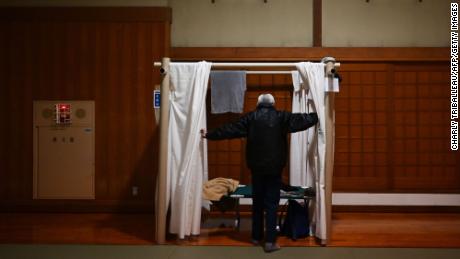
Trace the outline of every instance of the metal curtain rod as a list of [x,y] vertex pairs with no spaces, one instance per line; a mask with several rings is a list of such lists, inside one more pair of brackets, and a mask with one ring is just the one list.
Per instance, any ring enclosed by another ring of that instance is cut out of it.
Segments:
[[[256,62],[212,62],[212,67],[294,67],[295,69],[296,63],[288,63],[276,62],[274,63]],[[161,62],[154,62],[154,66],[156,67],[160,67],[161,66]],[[341,63],[338,62],[334,63],[334,67],[339,67]],[[176,63],[192,63],[190,62],[173,62]]]
[[291,71],[290,70],[286,70],[270,71],[254,71],[250,70],[245,72],[247,73],[245,74],[291,74]]
[[[287,63],[277,62],[273,63],[249,62],[213,62],[211,66],[212,68],[221,67],[275,67],[292,68],[296,68],[296,63]],[[246,73],[249,74],[289,74],[292,72],[288,70],[262,71],[247,70]],[[161,67],[161,62],[154,62],[154,67]],[[335,62],[333,67],[340,67],[340,62]],[[330,71],[335,72],[330,65],[327,70]],[[176,62],[179,63],[192,63],[190,62]],[[160,70],[161,74],[163,72]]]

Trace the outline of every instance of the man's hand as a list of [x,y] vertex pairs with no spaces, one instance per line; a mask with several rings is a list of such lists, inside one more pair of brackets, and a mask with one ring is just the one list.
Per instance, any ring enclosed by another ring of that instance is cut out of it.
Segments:
[[207,133],[205,129],[201,129],[200,132],[202,138],[206,138],[206,135]]

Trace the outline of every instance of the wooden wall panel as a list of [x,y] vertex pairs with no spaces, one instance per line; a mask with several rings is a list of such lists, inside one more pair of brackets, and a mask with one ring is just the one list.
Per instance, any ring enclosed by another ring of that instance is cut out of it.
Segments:
[[415,65],[411,66],[403,66],[399,65],[394,67],[394,89],[393,93],[395,122],[393,128],[394,144],[390,150],[394,155],[394,175],[392,187],[397,190],[417,190],[430,189],[434,191],[460,190],[460,156],[458,152],[451,152],[450,147],[450,79],[448,67],[435,67]]
[[[118,9],[111,15],[109,8],[82,8],[80,15],[85,17],[85,11],[91,10],[92,15],[105,13],[100,21],[97,15],[81,19],[65,18],[62,13],[68,11],[74,13],[74,9],[38,8],[31,12],[45,12],[50,15],[58,15],[60,19],[50,19],[37,14],[34,20],[21,19],[21,10],[16,10],[18,16],[0,20],[0,114],[4,120],[1,124],[0,167],[0,203],[11,204],[22,202],[31,206],[39,203],[32,200],[33,153],[32,116],[32,101],[37,100],[57,100],[62,99],[95,100],[96,108],[96,200],[92,203],[111,204],[107,206],[115,208],[120,204],[141,204],[144,210],[153,208],[154,185],[157,168],[157,153],[158,139],[152,106],[152,91],[160,79],[158,71],[152,69],[152,60],[158,60],[168,52],[168,44],[170,20],[157,20],[150,18],[151,12],[142,11],[140,16],[124,18],[122,9]],[[156,13],[171,13],[169,8],[150,8]],[[131,194],[131,186],[138,186],[139,194],[135,198]],[[0,13],[5,13],[9,9],[0,9]],[[130,13],[134,9],[128,8]]]
[[[1,163],[0,167],[3,172],[2,175],[2,180],[0,184],[0,197],[6,197],[7,193],[6,182],[8,182],[8,176],[10,175],[5,172],[6,170],[8,161],[7,156],[8,152],[5,148],[1,148],[6,146],[6,139],[7,129],[9,118],[9,113],[3,113],[3,120],[0,124],[0,158]],[[0,111],[4,111],[8,108],[7,100],[8,100],[7,96],[8,92],[6,87],[0,87]],[[7,42],[3,40],[0,40],[0,56],[0,60],[6,60],[7,53],[5,51],[1,51],[2,50],[7,48]],[[6,66],[6,62],[0,62],[0,78],[6,78],[6,76],[9,72],[9,66]],[[0,35],[5,35],[7,27],[2,23],[0,23]]]
[[340,69],[344,80],[341,86],[341,92],[337,95],[336,104],[337,119],[336,124],[336,156],[334,176],[334,191],[373,192],[460,192],[460,153],[451,151],[449,143],[450,90],[448,67],[443,63],[389,64],[373,68],[368,64],[356,64],[352,67],[344,64]]
[[203,60],[226,61],[306,61],[318,61],[326,56],[330,56],[334,57],[341,62],[409,62],[425,62],[430,61],[434,62],[449,61],[449,48],[443,47],[176,47],[171,49],[171,57],[183,60]]
[[386,80],[386,72],[387,66],[383,64],[368,65],[360,67],[352,67],[348,70],[345,64],[339,69],[344,81],[340,85],[341,92],[336,95],[336,155],[333,186],[335,190],[372,191],[386,190],[388,186],[387,172],[389,171],[388,140],[388,129],[389,117],[387,113],[388,99],[388,80]]

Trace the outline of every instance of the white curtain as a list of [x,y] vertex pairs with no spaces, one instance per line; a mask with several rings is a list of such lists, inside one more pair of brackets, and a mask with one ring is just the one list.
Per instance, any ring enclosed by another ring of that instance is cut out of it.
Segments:
[[181,238],[190,235],[199,235],[200,227],[202,200],[202,185],[207,179],[207,149],[206,142],[202,140],[199,131],[206,126],[206,107],[205,103],[208,80],[211,68],[211,63],[203,62],[194,63],[170,63],[170,79],[172,90],[170,94],[170,113],[168,151],[168,159],[167,196],[170,206],[171,217],[169,231],[176,234]]
[[[314,177],[313,173],[315,164],[309,161],[309,157],[314,157],[311,153],[316,153],[314,149],[309,149],[308,146],[313,145],[317,138],[316,133],[317,131],[316,126],[307,130],[291,134],[290,157],[290,184],[295,186],[314,187]],[[314,111],[312,96],[308,88],[308,85],[303,82],[298,71],[291,71],[294,91],[293,89],[292,110],[293,113],[309,113]]]
[[[312,220],[312,225],[315,236],[324,240],[327,238],[326,233],[326,219],[325,186],[325,156],[326,152],[325,115],[325,95],[324,93],[325,79],[324,63],[318,63],[303,62],[295,64],[299,73],[301,82],[305,83],[305,88],[308,89],[308,96],[312,98],[311,106],[307,103],[303,103],[305,107],[300,108],[307,110],[307,106],[310,112],[317,112],[319,123],[312,129],[316,131],[312,136],[307,146],[306,154],[299,154],[300,159],[306,159],[307,161],[300,162],[303,170],[303,163],[308,171],[304,177],[296,176],[301,182],[304,178],[307,186],[309,179],[308,175],[311,174],[312,185],[316,192],[316,199],[313,203],[314,209]],[[306,151],[298,147],[297,147],[298,151]],[[303,139],[304,142],[298,142],[303,144],[307,140]],[[302,102],[298,102],[299,106],[302,105]],[[304,96],[304,101],[307,96]],[[306,138],[308,141],[308,134]],[[292,141],[290,143],[297,143]],[[291,152],[293,150],[291,146]]]

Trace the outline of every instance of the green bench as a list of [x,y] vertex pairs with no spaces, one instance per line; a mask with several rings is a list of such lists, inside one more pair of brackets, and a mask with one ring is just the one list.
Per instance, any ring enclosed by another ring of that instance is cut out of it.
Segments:
[[[311,188],[305,188],[298,186],[292,186],[292,190],[286,192],[281,190],[280,197],[282,199],[303,199],[305,206],[309,206],[309,202],[315,195],[315,191]],[[235,213],[236,213],[235,226],[239,231],[241,217],[240,216],[240,198],[252,198],[252,187],[249,185],[239,185],[235,191],[227,195],[227,196],[231,198],[236,199]]]

